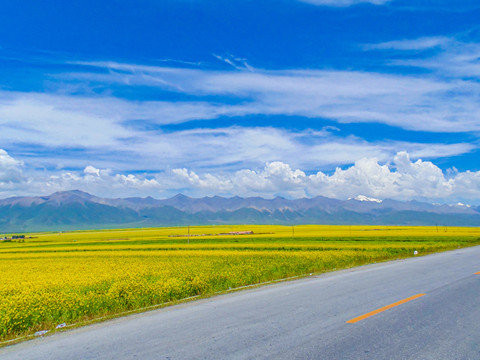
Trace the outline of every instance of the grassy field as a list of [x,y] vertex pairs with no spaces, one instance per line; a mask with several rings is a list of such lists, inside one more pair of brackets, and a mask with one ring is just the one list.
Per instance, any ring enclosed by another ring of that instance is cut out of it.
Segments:
[[[370,263],[413,256],[415,250],[419,255],[480,244],[480,228],[356,226],[255,226],[241,225],[179,228],[137,229],[28,234],[25,240],[0,243],[0,341],[43,330],[49,330],[61,323],[69,324],[200,295],[207,295],[233,288],[299,275],[325,272]],[[254,231],[247,235],[224,235],[239,231]]]

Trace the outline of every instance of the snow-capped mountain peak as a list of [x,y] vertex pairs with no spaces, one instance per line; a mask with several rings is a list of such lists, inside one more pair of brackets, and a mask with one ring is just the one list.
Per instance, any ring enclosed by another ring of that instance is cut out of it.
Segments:
[[[365,196],[366,195],[359,195],[355,197],[354,200],[365,202],[365,201],[372,202],[381,203],[384,201],[379,199],[378,199]],[[349,201],[351,199],[350,197]]]
[[471,205],[460,203],[462,202],[459,202],[453,206],[461,207],[465,207],[470,208],[471,206]]

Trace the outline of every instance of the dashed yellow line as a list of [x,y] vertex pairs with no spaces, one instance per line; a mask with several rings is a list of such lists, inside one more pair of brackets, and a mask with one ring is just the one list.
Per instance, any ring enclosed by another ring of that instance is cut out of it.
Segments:
[[347,323],[355,323],[382,312],[402,304],[412,300],[416,299],[425,295],[427,294],[418,294],[413,296],[394,303],[383,307],[368,313],[355,318],[347,321]]

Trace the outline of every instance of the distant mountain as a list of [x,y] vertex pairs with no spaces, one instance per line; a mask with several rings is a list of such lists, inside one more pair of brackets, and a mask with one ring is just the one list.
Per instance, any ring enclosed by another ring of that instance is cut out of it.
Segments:
[[169,199],[159,200],[151,197],[141,198],[102,198],[77,190],[57,192],[48,196],[32,197],[14,197],[0,200],[0,232],[16,232],[124,227],[172,226],[211,224],[351,224],[419,225],[480,226],[480,207],[470,207],[462,204],[450,205],[438,205],[415,201],[405,202],[387,199],[381,200],[360,195],[353,199],[343,200],[320,197],[290,200],[280,197],[269,199],[257,197],[242,198],[237,196],[228,198],[218,196],[199,198],[192,198],[179,194]]

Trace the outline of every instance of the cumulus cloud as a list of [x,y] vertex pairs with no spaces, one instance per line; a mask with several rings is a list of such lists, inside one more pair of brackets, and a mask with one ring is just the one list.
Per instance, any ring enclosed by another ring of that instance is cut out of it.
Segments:
[[22,172],[23,162],[15,159],[8,154],[4,149],[0,149],[0,186],[10,186],[15,183],[17,183],[23,180],[23,176]]
[[95,176],[100,176],[100,169],[98,169],[90,165],[87,165],[84,170],[84,174]]
[[203,178],[197,175],[194,171],[190,171],[184,168],[180,169],[174,169],[170,172],[173,174],[175,180],[185,183],[186,186],[196,189],[205,189],[210,192],[213,189],[219,193],[228,192],[232,191],[231,185],[231,181],[227,179],[222,179],[221,177],[212,175],[207,173]]
[[407,152],[400,152],[393,158],[393,170],[387,165],[380,165],[377,159],[362,159],[356,162],[355,165],[345,170],[337,169],[332,176],[324,176],[321,172],[311,177],[316,186],[311,191],[316,191],[320,190],[337,198],[340,191],[351,197],[360,194],[381,198],[412,199],[435,199],[452,196],[451,184],[455,179],[446,179],[441,170],[431,162],[419,160],[412,162]]
[[230,176],[228,180],[222,179],[222,189],[217,187],[218,179],[210,174],[202,178],[197,174],[183,169],[182,175],[178,180],[187,182],[191,185],[201,184],[202,189],[210,188],[211,191],[223,191],[227,189],[233,194],[246,196],[262,194],[264,196],[285,195],[291,197],[315,196],[319,195],[336,198],[344,198],[354,197],[361,194],[378,198],[389,198],[405,200],[416,199],[454,201],[461,199],[469,199],[478,203],[480,199],[480,172],[471,172],[457,173],[451,177],[447,177],[440,168],[428,161],[418,160],[413,162],[407,152],[399,152],[395,156],[391,165],[379,163],[378,159],[372,158],[364,158],[359,160],[352,166],[345,169],[337,168],[331,176],[321,172],[309,175],[298,169],[292,170],[290,166],[282,162],[267,163],[263,171],[245,170],[239,171]]
[[[376,158],[363,158],[346,168],[338,168],[331,174],[320,171],[310,174],[281,161],[267,162],[262,169],[245,169],[229,172],[198,172],[184,168],[177,168],[149,174],[116,173],[108,169],[99,169],[89,165],[82,171],[58,171],[54,173],[36,172],[31,171],[17,178],[16,183],[0,181],[0,192],[4,197],[8,195],[33,195],[46,194],[56,191],[78,189],[102,196],[118,197],[135,196],[152,196],[158,198],[165,198],[180,192],[199,197],[208,195],[239,196],[261,196],[270,198],[278,195],[293,198],[320,196],[344,199],[362,194],[370,197],[383,199],[388,198],[403,200],[421,199],[426,201],[455,203],[459,201],[474,204],[480,204],[480,172],[463,172],[453,171],[446,174],[432,162],[419,159],[413,162],[408,153],[403,150],[387,161],[380,161]],[[4,169],[17,169],[23,165],[4,152],[0,152],[1,175],[7,174]]]

